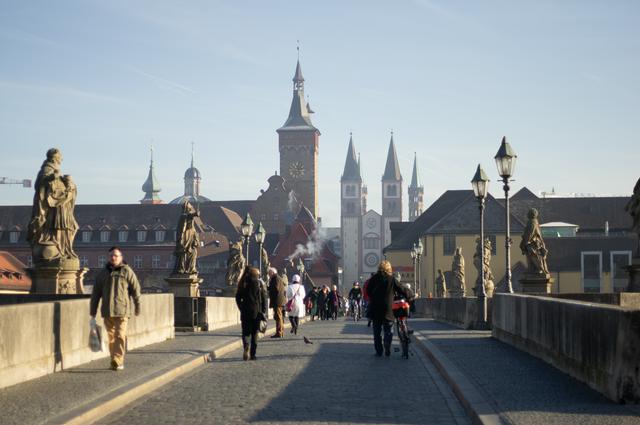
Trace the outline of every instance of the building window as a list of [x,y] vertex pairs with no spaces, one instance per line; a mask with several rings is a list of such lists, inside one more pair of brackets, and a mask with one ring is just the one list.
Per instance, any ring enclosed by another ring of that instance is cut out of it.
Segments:
[[100,241],[103,242],[107,242],[109,241],[110,231],[101,231],[100,234]]
[[375,237],[365,237],[363,241],[364,248],[367,249],[378,249],[380,244],[379,243],[379,238]]
[[102,255],[98,257],[98,268],[102,268],[105,267],[106,263],[106,256],[102,256]]
[[18,231],[11,231],[9,235],[10,237],[10,243],[17,243],[19,239],[20,232]]
[[122,230],[118,232],[118,238],[119,242],[127,242],[128,238],[128,231],[126,230]]
[[267,215],[263,213],[263,214],[260,215],[260,220],[265,221],[266,221],[267,217]]
[[88,257],[84,256],[81,256],[80,259],[80,263],[81,267],[89,267],[89,261]]
[[27,255],[27,261],[26,259],[27,267],[33,267],[33,258],[30,254],[28,257]]
[[393,197],[397,196],[397,186],[395,185],[388,185],[387,188],[387,196],[389,197]]
[[356,195],[355,190],[355,186],[353,185],[346,185],[345,188],[345,196],[347,196],[352,197]]
[[443,255],[452,255],[455,253],[456,245],[456,236],[453,234],[444,234],[443,237]]
[[611,275],[613,290],[613,292],[622,292],[626,291],[628,283],[628,274],[623,268],[631,264],[631,251],[613,251],[610,253],[611,269]]
[[488,238],[490,240],[492,249],[491,248],[491,253],[492,255],[496,255],[496,246],[497,244],[496,235],[487,235],[486,238]]
[[278,221],[279,219],[279,215],[278,213],[274,213],[273,215],[273,219],[274,221]]
[[163,230],[158,230],[155,232],[156,242],[164,242],[165,236],[165,231]]
[[144,230],[140,230],[138,231],[137,232],[137,241],[140,242],[145,242],[146,240],[146,233],[148,233]]
[[347,208],[346,209],[347,211],[345,212],[350,213],[354,213],[355,211],[355,206],[353,202],[348,202],[346,205]]
[[91,231],[83,231],[82,234],[82,242],[87,243],[91,241]]
[[597,293],[601,292],[602,259],[602,252],[581,252],[581,264],[583,288],[585,293]]
[[151,266],[153,268],[159,268],[160,266],[160,255],[152,255],[152,259]]
[[135,256],[134,257],[134,268],[139,269],[143,267],[143,258],[141,255],[137,255]]

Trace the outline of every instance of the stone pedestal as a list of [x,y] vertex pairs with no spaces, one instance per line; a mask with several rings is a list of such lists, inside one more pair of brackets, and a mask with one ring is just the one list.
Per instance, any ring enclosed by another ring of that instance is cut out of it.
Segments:
[[169,287],[169,292],[174,294],[174,296],[181,297],[199,297],[199,284],[203,282],[203,279],[198,277],[197,274],[192,275],[172,274],[171,276],[165,279]]
[[522,293],[529,294],[550,294],[553,281],[550,274],[533,274],[525,273],[523,277],[519,281],[521,285],[522,289]]
[[631,264],[623,268],[628,272],[629,276],[628,286],[626,292],[640,292],[640,257],[634,257]]
[[89,269],[81,267],[78,259],[67,259],[56,263],[38,264],[32,268],[26,269],[32,280],[32,287],[30,292],[36,294],[84,294],[83,280],[85,275]]
[[448,293],[448,298],[463,298],[465,295],[464,290],[460,289],[450,289],[446,292]]

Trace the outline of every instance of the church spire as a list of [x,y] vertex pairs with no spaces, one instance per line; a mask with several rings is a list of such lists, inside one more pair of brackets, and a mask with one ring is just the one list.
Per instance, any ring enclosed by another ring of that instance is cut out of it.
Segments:
[[422,187],[422,185],[418,169],[417,162],[417,153],[414,152],[414,161],[413,166],[412,177],[411,182],[409,187],[411,188],[415,188]]
[[423,213],[424,207],[424,189],[419,175],[417,163],[417,154],[414,152],[414,159],[411,183],[408,189],[409,199],[409,221],[414,221]]
[[402,177],[401,174],[395,146],[393,136],[393,131],[391,131],[391,136],[389,146],[387,159],[384,173],[382,179],[387,180],[402,181]]
[[341,180],[344,181],[361,181],[360,169],[359,160],[356,153],[353,141],[352,133],[350,133],[350,137],[344,169]]
[[149,169],[148,176],[145,182],[142,186],[142,190],[145,194],[144,198],[139,202],[142,204],[162,204],[163,202],[160,198],[158,194],[161,190],[159,183],[155,176],[154,168],[153,153],[153,145],[150,149],[151,156]]
[[[284,124],[279,130],[285,130],[289,129],[298,130],[317,130],[313,125],[310,118],[310,113],[314,113],[310,109],[308,102],[305,102],[304,89],[304,78],[302,74],[300,62],[299,58],[298,58],[293,79],[293,97],[288,118]],[[299,55],[299,46],[298,48],[298,57]]]

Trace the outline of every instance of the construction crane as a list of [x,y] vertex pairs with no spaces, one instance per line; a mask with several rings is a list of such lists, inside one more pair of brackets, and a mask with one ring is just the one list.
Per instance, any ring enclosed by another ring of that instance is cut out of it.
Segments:
[[25,188],[30,188],[32,183],[30,179],[22,179],[24,180],[13,179],[5,177],[0,177],[0,185],[5,184],[17,184],[21,185]]

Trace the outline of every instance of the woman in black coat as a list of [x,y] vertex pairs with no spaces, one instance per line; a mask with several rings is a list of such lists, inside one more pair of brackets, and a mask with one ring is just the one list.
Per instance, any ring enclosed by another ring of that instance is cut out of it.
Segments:
[[257,268],[247,267],[244,272],[242,277],[239,282],[236,294],[236,302],[240,312],[242,328],[243,356],[243,360],[256,360],[256,355],[257,343],[260,320],[267,318],[268,298],[266,287],[260,279],[260,273]]

